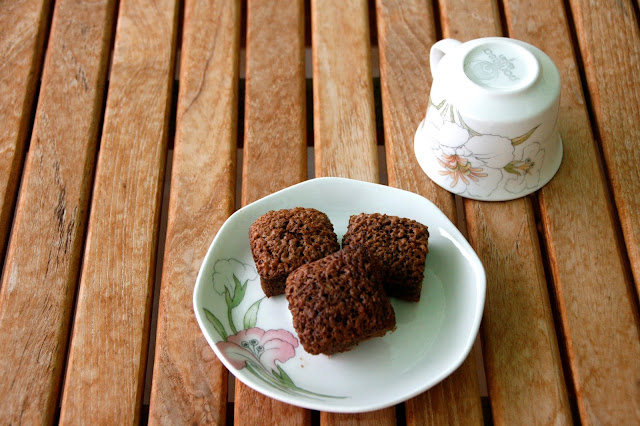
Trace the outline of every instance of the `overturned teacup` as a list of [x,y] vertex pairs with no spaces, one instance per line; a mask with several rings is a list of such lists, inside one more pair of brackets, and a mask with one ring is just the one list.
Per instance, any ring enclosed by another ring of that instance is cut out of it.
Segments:
[[549,57],[536,47],[518,40],[497,37],[478,39],[463,43],[450,39],[441,40],[432,46],[430,57],[433,80],[426,116],[416,132],[414,143],[415,155],[421,167],[434,182],[453,193],[472,199],[495,201],[514,199],[532,193],[546,184],[558,170],[562,157],[562,144],[557,125],[560,90],[560,78],[557,68]]

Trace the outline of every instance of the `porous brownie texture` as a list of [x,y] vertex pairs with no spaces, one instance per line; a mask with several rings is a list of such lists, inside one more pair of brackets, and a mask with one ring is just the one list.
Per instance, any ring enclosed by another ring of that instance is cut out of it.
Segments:
[[262,288],[266,296],[270,297],[284,293],[286,279],[290,273],[300,266],[324,257],[340,249],[339,243],[332,224],[326,214],[315,209],[298,207],[297,208],[274,211],[270,211],[259,218],[251,225],[249,232],[250,245],[252,254],[261,282]]
[[343,248],[356,244],[364,244],[383,267],[383,285],[388,296],[410,301],[419,301],[421,293],[426,259],[428,251],[428,241],[429,235],[427,226],[410,219],[376,213],[372,214],[361,213],[350,217],[348,228],[342,242]]
[[302,266],[292,273],[287,280],[285,292],[295,329],[303,347],[310,354],[330,354],[347,351],[359,343],[373,337],[382,336],[395,329],[396,322],[393,308],[382,286],[382,274],[378,262],[371,256],[363,245],[354,245],[306,265]]

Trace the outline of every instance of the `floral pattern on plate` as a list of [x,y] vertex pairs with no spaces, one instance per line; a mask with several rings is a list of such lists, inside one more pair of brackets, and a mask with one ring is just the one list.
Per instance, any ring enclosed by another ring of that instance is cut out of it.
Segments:
[[234,321],[234,310],[238,309],[245,298],[249,286],[259,286],[259,279],[254,267],[234,259],[218,259],[214,265],[214,271],[211,278],[213,290],[217,296],[223,299],[226,307],[226,317],[219,318],[210,310],[203,307],[204,315],[214,328],[221,339],[215,343],[217,347],[229,363],[238,370],[245,369],[262,382],[285,393],[314,398],[346,398],[339,396],[333,396],[316,393],[297,387],[281,365],[294,357],[299,344],[297,337],[285,329],[272,329],[266,330],[257,326],[260,304],[265,299],[264,292],[253,302],[244,313],[241,328]]
[[480,198],[488,197],[496,190],[500,188],[514,194],[536,188],[540,182],[540,173],[545,153],[539,141],[530,140],[538,127],[537,125],[521,136],[510,138],[500,135],[482,134],[470,128],[453,105],[444,100],[437,105],[430,99],[425,125],[432,149],[440,167],[439,174],[446,178],[451,191],[457,194]]

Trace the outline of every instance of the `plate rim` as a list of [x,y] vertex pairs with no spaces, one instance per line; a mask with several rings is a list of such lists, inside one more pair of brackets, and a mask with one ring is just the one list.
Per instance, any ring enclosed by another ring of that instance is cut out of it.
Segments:
[[[481,321],[483,315],[486,296],[486,273],[481,261],[467,240],[449,218],[430,200],[420,195],[403,189],[381,184],[340,177],[321,177],[306,180],[282,189],[259,199],[237,210],[224,221],[214,236],[200,265],[194,286],[192,299],[194,312],[201,332],[218,359],[233,376],[252,389],[273,399],[303,408],[322,411],[340,413],[361,413],[386,408],[405,401],[432,388],[449,376],[460,367],[470,354],[478,334]],[[454,232],[450,234],[462,247],[460,251],[470,263],[473,269],[476,283],[477,294],[475,304],[477,309],[473,318],[473,324],[464,347],[455,361],[447,368],[442,370],[427,384],[389,398],[383,402],[361,403],[352,406],[346,405],[330,405],[330,401],[306,399],[277,392],[250,379],[248,374],[235,368],[220,352],[212,338],[205,328],[203,315],[199,312],[198,295],[202,290],[205,266],[210,262],[216,242],[221,236],[224,230],[233,223],[233,219],[245,214],[247,210],[255,208],[257,204],[267,203],[271,199],[278,197],[284,192],[288,192],[301,186],[322,185],[327,184],[341,184],[369,186],[377,190],[397,192],[398,191],[427,203],[440,216],[439,221],[443,221]]]

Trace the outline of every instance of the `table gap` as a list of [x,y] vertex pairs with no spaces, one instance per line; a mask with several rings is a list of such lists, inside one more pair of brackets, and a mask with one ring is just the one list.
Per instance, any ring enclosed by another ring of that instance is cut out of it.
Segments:
[[[238,149],[244,147],[244,127],[245,105],[245,94],[246,80],[243,74],[238,83],[237,106],[237,118],[236,141]],[[244,73],[244,59],[240,59],[240,71]],[[241,194],[238,192],[235,196],[240,197]],[[241,54],[239,58],[244,58],[245,56]]]
[[[311,65],[311,54],[309,48],[308,55],[305,51],[305,72],[306,76],[305,81],[305,86],[306,100],[305,105],[306,127],[306,141],[307,147],[314,147],[314,129],[313,122],[314,124],[313,103],[313,85]],[[313,163],[314,160],[312,156],[307,162],[308,166]],[[309,178],[315,177],[313,175]]]
[[[625,242],[612,184],[605,159],[598,119],[596,115],[588,85],[585,69],[585,63],[580,49],[580,45],[570,0],[563,0],[563,3],[573,50],[574,58],[582,89],[584,101],[592,131],[594,144],[596,148],[598,165],[604,184],[605,195],[608,201],[610,213],[615,231],[615,237],[627,284],[627,291],[633,296],[634,302],[632,306],[637,327],[640,328],[640,320],[639,316],[640,306],[640,295],[632,273],[630,260]],[[636,15],[636,19],[640,19],[640,13],[637,9],[638,4],[636,0],[633,4]]]
[[[481,333],[478,333],[474,342],[471,353],[468,356],[475,356],[476,366],[476,371],[478,379],[478,384],[481,397],[488,398],[488,388],[486,371],[484,367],[484,358],[482,348]],[[466,240],[469,241],[468,231],[463,198],[456,194],[454,197],[455,202],[456,220],[455,224],[458,229]]]
[[633,9],[636,20],[636,23],[639,29],[640,29],[640,2],[637,0],[632,0],[631,3],[632,9]]
[[[167,153],[161,208],[160,222],[158,234],[158,243],[155,270],[155,275],[152,304],[152,310],[149,331],[149,339],[147,351],[147,362],[145,372],[145,376],[143,396],[143,405],[149,406],[152,385],[153,371],[155,360],[155,348],[160,294],[162,279],[162,275],[167,228],[171,177],[173,157],[173,149],[169,149]],[[173,140],[173,135],[168,137]]]
[[25,125],[26,129],[21,151],[15,151],[15,155],[21,157],[19,161],[19,168],[16,173],[18,181],[16,185],[15,191],[11,198],[5,201],[10,203],[10,212],[7,221],[7,233],[5,241],[0,241],[0,256],[3,256],[2,261],[2,272],[6,261],[6,254],[12,231],[16,205],[22,182],[22,176],[24,165],[30,146],[33,130],[41,86],[41,79],[44,67],[49,40],[52,21],[55,8],[55,0],[51,0],[49,4],[43,28],[42,43],[39,49],[36,42],[34,57],[30,58],[32,64],[35,63],[35,73],[33,85],[33,93],[27,97],[31,97],[31,101],[27,100],[27,106],[30,101],[30,107],[28,119]]
[[156,257],[153,284],[153,292],[151,310],[151,316],[149,328],[149,338],[147,346],[147,352],[141,413],[141,424],[146,424],[148,420],[150,399],[152,387],[153,371],[155,359],[157,324],[164,258],[167,229],[170,189],[173,161],[179,92],[179,74],[184,14],[184,1],[179,1],[177,14],[176,37],[173,60],[174,64],[173,80],[171,88],[168,125],[167,130],[167,142],[165,167],[163,180],[160,216],[156,253]]
[[56,405],[55,423],[57,424],[59,419],[63,394],[66,381],[66,376],[75,321],[81,277],[83,272],[86,246],[86,235],[92,212],[94,186],[103,131],[107,103],[110,83],[110,74],[114,48],[115,44],[117,23],[119,14],[120,0],[114,0],[114,4],[110,43],[108,56],[108,60],[105,71],[104,89],[96,135],[93,165],[93,169],[90,178],[89,192],[87,196],[86,215],[86,222],[84,227],[81,231],[84,235],[80,250],[78,271],[75,280],[74,294],[67,333],[67,344],[59,388]]
[[434,24],[435,39],[440,41],[443,37],[443,31],[441,22],[442,20],[441,9],[440,4],[438,0],[432,0],[432,11],[434,19],[432,23]]
[[[26,131],[24,137],[24,141],[21,153],[16,151],[15,155],[21,155],[19,169],[17,173],[18,180],[15,191],[11,198],[6,200],[11,205],[9,216],[7,220],[7,231],[6,240],[1,242],[0,253],[4,254],[2,261],[2,272],[6,262],[7,251],[13,230],[13,225],[18,196],[21,192],[22,180],[22,176],[24,168],[24,164],[30,147],[30,143],[32,136],[41,85],[41,81],[39,78],[35,83],[33,98]],[[39,74],[39,76],[42,72],[42,65]],[[3,283],[0,280],[0,289]]]
[[504,0],[494,0],[495,2],[499,20],[501,36],[506,37],[510,37],[509,32],[509,27],[508,25],[505,11]]
[[556,290],[558,287],[553,276],[551,263],[548,250],[548,243],[544,231],[544,224],[542,218],[541,203],[537,192],[530,195],[538,239],[541,255],[541,261],[543,268],[551,310],[561,363],[570,406],[570,410],[575,423],[580,419],[578,408],[577,395],[567,345],[567,337],[562,323],[562,319],[560,314],[558,296]]

